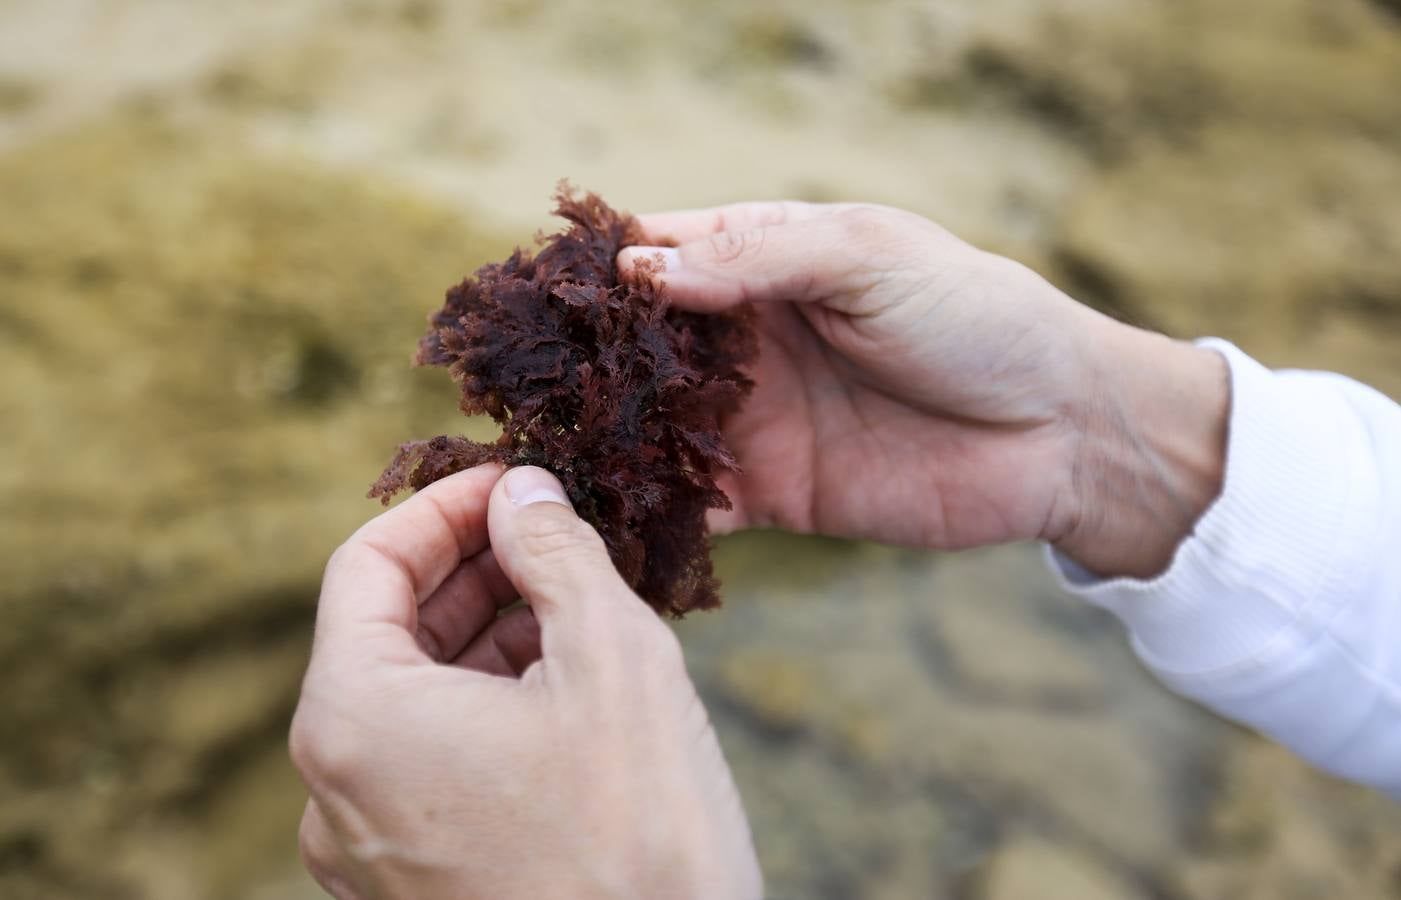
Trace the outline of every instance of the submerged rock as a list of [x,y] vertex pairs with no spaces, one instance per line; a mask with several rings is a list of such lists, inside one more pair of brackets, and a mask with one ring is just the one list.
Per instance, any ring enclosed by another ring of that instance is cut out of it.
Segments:
[[[179,822],[231,790],[243,765],[283,748],[285,727],[301,672],[320,569],[332,548],[376,509],[359,490],[402,433],[462,422],[429,399],[451,389],[444,378],[409,371],[403,348],[415,339],[424,297],[501,244],[483,241],[457,217],[391,189],[325,174],[299,164],[264,161],[221,140],[142,117],[107,121],[0,158],[0,279],[5,287],[0,317],[0,416],[21,426],[0,443],[0,541],[7,574],[0,591],[0,715],[10,736],[0,746],[0,848],[22,846],[34,862],[23,870],[91,880],[92,895],[111,895],[199,862],[162,857],[163,875],[91,848],[112,846],[136,819]],[[294,848],[300,795],[286,790],[261,823]]]
[[1112,870],[1070,847],[1061,846],[1040,839],[1019,837],[998,848],[986,864],[972,895],[979,900],[1025,900],[1030,897],[1039,900],[1137,900],[1146,896]]

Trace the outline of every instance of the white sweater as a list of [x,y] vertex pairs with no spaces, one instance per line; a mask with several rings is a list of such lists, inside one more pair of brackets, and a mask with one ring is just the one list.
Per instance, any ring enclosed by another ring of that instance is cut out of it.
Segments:
[[1067,588],[1116,614],[1129,629],[1137,655],[1170,689],[1271,736],[1326,771],[1373,786],[1401,800],[1401,407],[1373,389],[1333,373],[1268,370],[1226,341],[1201,341],[1227,358],[1232,372],[1232,399],[1224,490],[1178,549],[1168,571],[1152,580],[1098,579],[1053,552],[1053,565]]

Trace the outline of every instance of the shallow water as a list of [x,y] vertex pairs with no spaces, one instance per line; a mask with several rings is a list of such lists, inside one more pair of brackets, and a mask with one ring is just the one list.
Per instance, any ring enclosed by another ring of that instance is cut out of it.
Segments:
[[[296,861],[295,827],[303,796],[283,750],[323,559],[375,506],[361,495],[399,439],[460,428],[447,379],[406,366],[423,318],[449,283],[529,235],[561,174],[635,210],[779,195],[899,202],[1035,265],[1088,301],[1179,334],[1220,333],[1272,362],[1336,367],[1401,395],[1401,122],[1389,86],[1401,81],[1401,32],[1382,5],[1364,2],[1082,3],[1050,13],[1021,1],[967,4],[712,4],[703,18],[664,2],[641,20],[620,4],[287,3],[253,8],[215,4],[9,0],[0,11],[0,420],[11,423],[0,443],[0,720],[0,894],[6,896],[315,897]],[[1316,776],[1282,752],[1167,695],[1141,672],[1111,619],[1057,592],[1032,546],[938,555],[762,532],[726,538],[717,550],[727,607],[679,625],[691,665],[742,787],[774,896],[1401,897],[1398,810],[1375,796]]]

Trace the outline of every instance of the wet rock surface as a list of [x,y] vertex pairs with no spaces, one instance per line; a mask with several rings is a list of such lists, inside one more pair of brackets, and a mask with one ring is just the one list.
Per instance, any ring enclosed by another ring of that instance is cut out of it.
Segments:
[[[218,141],[145,116],[126,116],[0,158],[0,191],[25,211],[0,217],[0,260],[6,302],[0,322],[0,415],[23,426],[0,445],[6,583],[0,590],[0,713],[10,735],[0,748],[0,855],[16,862],[0,869],[0,894],[53,896],[52,890],[96,895],[189,896],[260,870],[260,852],[287,865],[300,792],[281,747],[307,650],[320,561],[366,514],[360,483],[402,430],[453,425],[451,404],[431,404],[431,381],[405,364],[421,315],[416,298],[433,295],[466,265],[463,247],[489,245],[452,216],[363,181],[332,177],[299,164],[226,153]],[[184,850],[155,852],[166,839]]]
[[[388,4],[299,2],[264,8],[112,2],[94,19],[79,0],[14,0],[0,12],[0,414],[12,426],[0,443],[0,722],[0,896],[317,897],[298,867],[294,833],[304,797],[285,757],[284,733],[302,667],[320,567],[333,546],[377,508],[360,495],[397,439],[460,428],[445,377],[406,366],[423,319],[447,285],[529,233],[554,178],[565,174],[636,210],[777,195],[898,202],[1036,265],[1081,298],[1176,334],[1218,333],[1275,363],[1334,367],[1401,394],[1401,126],[1390,86],[1401,81],[1401,33],[1386,2],[1087,2],[1053,12],[1015,0],[968,4],[714,4],[703,19],[661,3],[642,21],[619,3]],[[1054,589],[1033,546],[940,555],[757,532],[723,540],[716,555],[727,608],[678,626],[746,801],[775,897],[1401,897],[1400,811],[1381,797],[1320,777],[1278,749],[1168,696],[1137,667],[1115,621]],[[59,53],[83,46],[88,66],[65,66]]]
[[1133,886],[1072,851],[1048,842],[1032,839],[1016,839],[1000,847],[987,862],[971,895],[980,900],[1015,900],[1036,896],[1045,900],[1131,900],[1145,896]]

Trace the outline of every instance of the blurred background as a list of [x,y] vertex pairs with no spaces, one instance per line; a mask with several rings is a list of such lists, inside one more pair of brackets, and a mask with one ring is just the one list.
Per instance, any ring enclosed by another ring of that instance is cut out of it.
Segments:
[[[319,895],[297,864],[295,830],[304,798],[283,740],[306,654],[319,570],[334,545],[379,507],[362,496],[400,440],[462,429],[447,375],[408,367],[413,345],[446,286],[545,227],[554,181],[565,176],[632,211],[777,197],[890,202],[933,217],[973,241],[1028,262],[1083,300],[1176,336],[1223,335],[1272,364],[1340,369],[1401,398],[1401,6],[1394,0],[1009,0],[682,2],[367,0],[0,0],[0,799],[0,897],[301,898]],[[759,533],[724,540],[717,552],[728,605],[679,627],[741,786],[774,897],[1401,898],[1401,808],[1313,773],[1278,749],[1168,696],[1138,669],[1115,622],[1056,591],[1031,546],[945,556]]]

